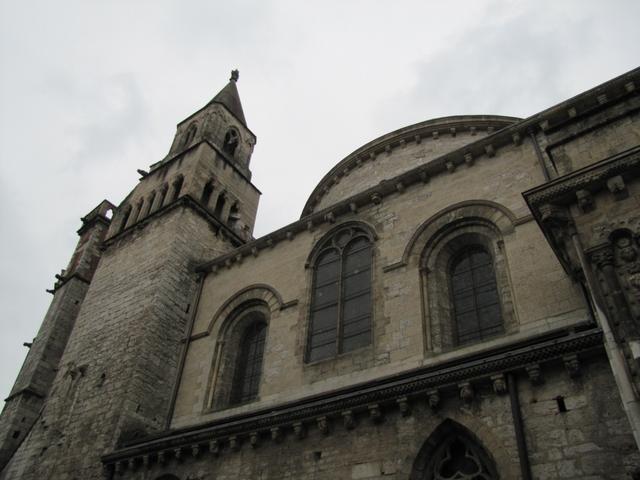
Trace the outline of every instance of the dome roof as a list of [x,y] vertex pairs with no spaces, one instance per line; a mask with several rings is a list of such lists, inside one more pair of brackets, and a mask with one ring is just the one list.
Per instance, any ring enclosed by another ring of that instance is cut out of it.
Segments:
[[325,175],[315,188],[306,203],[302,213],[303,217],[327,207],[376,185],[383,181],[463,147],[521,120],[513,117],[486,115],[469,115],[467,116],[454,116],[432,119],[399,129],[379,137],[359,148],[342,160]]

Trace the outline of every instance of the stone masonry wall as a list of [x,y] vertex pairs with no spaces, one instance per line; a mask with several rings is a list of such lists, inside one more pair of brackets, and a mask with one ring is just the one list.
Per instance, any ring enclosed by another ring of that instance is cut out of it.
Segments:
[[[450,392],[442,398],[442,406],[435,411],[429,408],[424,398],[414,398],[411,403],[411,414],[404,417],[395,409],[386,411],[383,421],[375,425],[367,415],[357,416],[355,429],[347,430],[339,418],[331,418],[329,434],[323,434],[311,423],[306,438],[298,439],[287,429],[279,443],[263,435],[254,448],[244,437],[238,451],[232,451],[226,442],[217,456],[202,448],[195,457],[187,448],[177,461],[170,451],[162,465],[152,460],[147,468],[139,463],[123,472],[123,480],[154,480],[165,474],[174,474],[180,479],[217,480],[269,480],[273,479],[318,480],[406,480],[410,478],[420,451],[436,428],[446,421],[456,422],[472,432],[495,463],[501,479],[514,480],[521,478],[509,395],[496,395],[487,384],[476,388],[476,397],[469,405]],[[544,370],[546,382],[535,387],[521,376],[519,380],[520,401],[522,406],[524,427],[534,479],[545,480],[565,479],[612,480],[631,479],[630,473],[640,466],[640,455],[636,450],[605,357],[601,355],[585,363],[580,378],[571,379],[560,364]],[[560,413],[557,399],[563,397],[567,411]]]
[[50,396],[38,422],[2,474],[3,480],[20,478],[95,479],[103,476],[99,455],[113,448],[120,439],[161,429],[167,415],[185,324],[196,285],[193,266],[207,258],[224,253],[226,245],[217,238],[203,218],[189,209],[180,207],[120,239],[105,252],[85,300],[65,352]]

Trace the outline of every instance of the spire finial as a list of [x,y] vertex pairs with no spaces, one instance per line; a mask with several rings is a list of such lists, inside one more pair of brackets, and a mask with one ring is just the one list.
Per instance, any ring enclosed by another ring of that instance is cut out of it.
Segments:
[[232,81],[237,82],[239,78],[239,70],[235,69],[231,71],[231,76],[230,81]]

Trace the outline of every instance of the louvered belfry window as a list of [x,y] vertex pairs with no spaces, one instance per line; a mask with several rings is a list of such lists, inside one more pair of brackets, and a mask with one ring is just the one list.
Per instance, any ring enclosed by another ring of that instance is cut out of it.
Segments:
[[482,246],[469,246],[455,257],[451,265],[450,272],[452,299],[457,343],[462,344],[482,340],[503,332],[503,323],[492,257]]
[[324,243],[314,263],[313,286],[307,356],[307,360],[311,362],[327,358],[368,345],[371,341],[371,312],[372,308],[371,285],[372,244],[369,235],[362,229],[355,227],[349,227],[339,231]]
[[246,330],[240,344],[234,376],[231,398],[231,404],[240,404],[254,400],[258,395],[261,376],[266,332],[266,324],[261,322],[254,322]]

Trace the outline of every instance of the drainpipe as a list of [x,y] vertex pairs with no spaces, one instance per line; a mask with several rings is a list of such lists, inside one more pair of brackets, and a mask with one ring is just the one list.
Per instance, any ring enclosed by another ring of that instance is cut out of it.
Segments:
[[204,280],[207,274],[203,272],[200,276],[192,304],[192,308],[189,317],[183,345],[179,360],[175,382],[173,386],[169,408],[165,422],[165,429],[169,429],[174,410],[185,361],[193,330],[195,318],[199,303],[200,298],[203,288]]
[[507,373],[507,382],[510,400],[512,416],[516,437],[519,460],[521,472],[522,480],[532,480],[532,476],[527,449],[523,426],[523,422],[518,394],[517,383],[516,376],[512,373]]
[[635,391],[625,359],[624,353],[616,341],[612,331],[610,321],[605,309],[599,304],[596,292],[596,284],[593,274],[584,254],[583,248],[577,232],[573,231],[571,235],[587,284],[587,289],[593,306],[595,319],[603,332],[604,344],[610,365],[621,399],[623,408],[628,418],[637,447],[640,451],[640,403],[636,397]]

